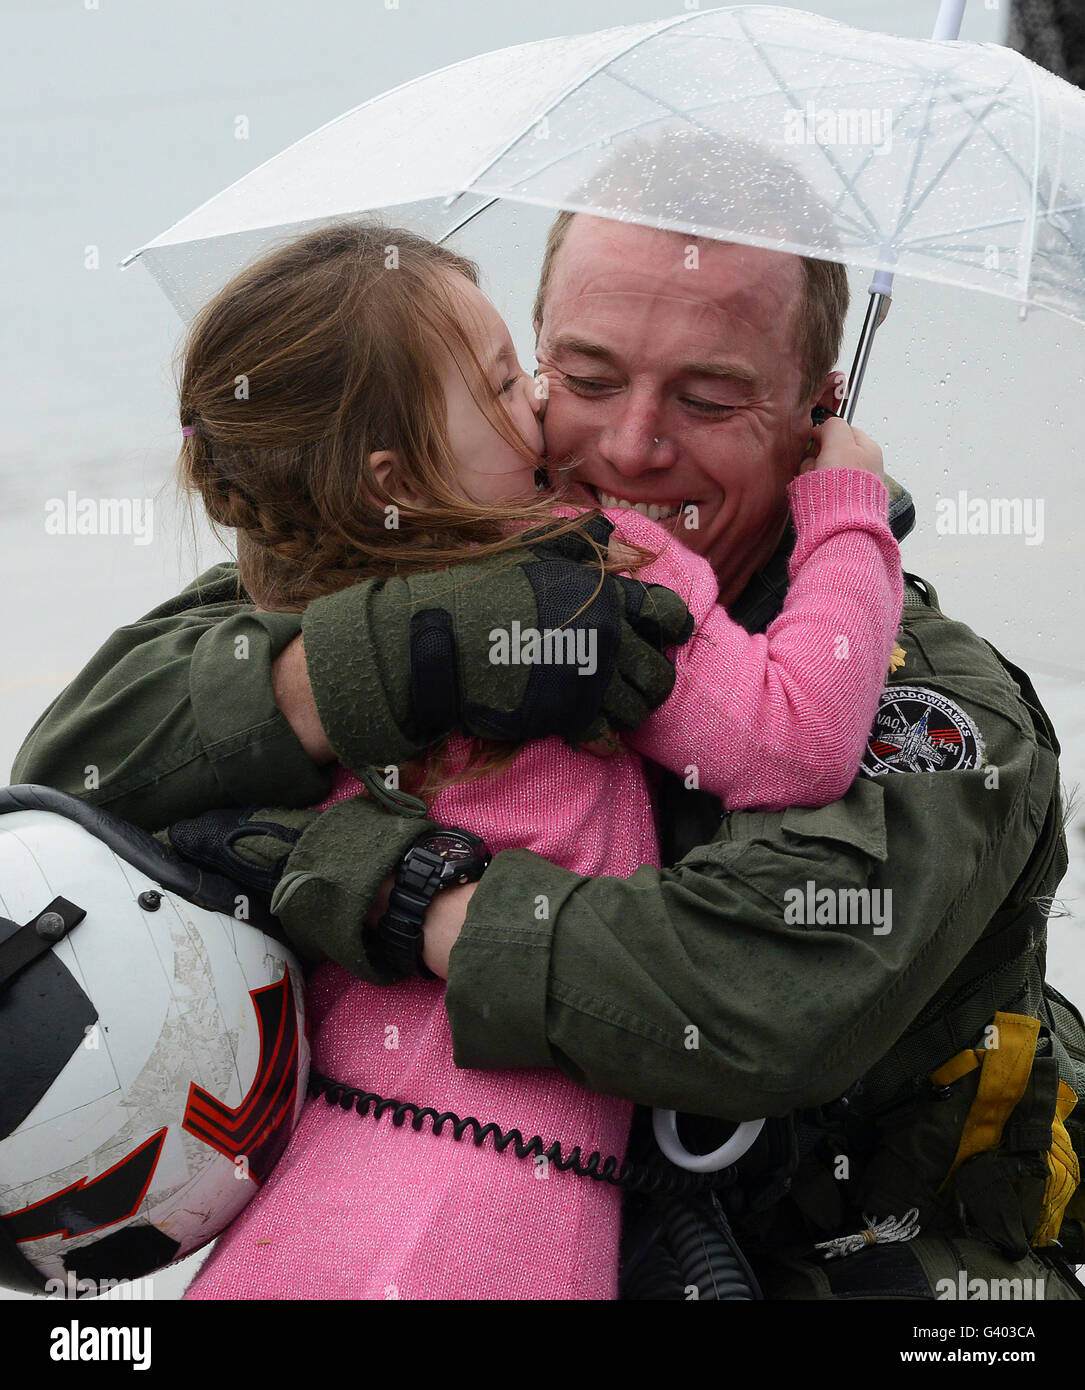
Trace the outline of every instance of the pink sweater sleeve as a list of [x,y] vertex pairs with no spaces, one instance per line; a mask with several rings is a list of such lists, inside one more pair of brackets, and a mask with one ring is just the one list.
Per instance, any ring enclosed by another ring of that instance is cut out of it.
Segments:
[[605,513],[624,537],[661,553],[637,577],[675,589],[691,609],[696,629],[689,643],[673,650],[677,680],[671,696],[626,740],[633,749],[683,776],[695,767],[698,786],[721,797],[727,809],[826,805],[842,796],[855,778],[885,680],[902,608],[903,587],[899,550],[887,522],[887,492],[880,478],[859,469],[828,469],[799,475],[788,488],[797,537],[789,568],[789,590],[781,612],[764,634],[749,634],[717,603],[718,591],[711,567],[657,524],[628,509]]

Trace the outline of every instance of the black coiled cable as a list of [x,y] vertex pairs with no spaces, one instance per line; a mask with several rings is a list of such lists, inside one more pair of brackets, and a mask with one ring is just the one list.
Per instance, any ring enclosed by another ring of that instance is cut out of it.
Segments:
[[310,1096],[320,1096],[345,1110],[353,1107],[360,1116],[372,1113],[376,1120],[391,1110],[393,1124],[401,1126],[409,1119],[413,1129],[419,1132],[427,1121],[438,1137],[447,1125],[458,1142],[468,1134],[478,1147],[489,1138],[499,1153],[511,1147],[518,1158],[531,1159],[541,1155],[557,1169],[640,1193],[658,1195],[703,1192],[709,1189],[728,1186],[734,1181],[733,1169],[703,1174],[679,1171],[663,1159],[636,1164],[626,1161],[620,1165],[615,1156],[602,1157],[596,1150],[585,1160],[578,1145],[566,1157],[558,1140],[547,1145],[538,1134],[526,1140],[517,1128],[506,1132],[492,1122],[484,1125],[474,1117],[463,1118],[450,1111],[441,1113],[432,1108],[387,1098],[360,1088],[348,1086],[315,1072],[310,1072],[308,1088]]

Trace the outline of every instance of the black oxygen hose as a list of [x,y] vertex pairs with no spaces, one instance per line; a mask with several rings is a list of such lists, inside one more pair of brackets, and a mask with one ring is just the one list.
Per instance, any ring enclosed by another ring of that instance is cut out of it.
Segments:
[[620,1299],[627,1301],[750,1301],[764,1299],[755,1276],[738,1246],[724,1212],[714,1192],[681,1202],[669,1202],[655,1221],[647,1239],[642,1239],[637,1252],[624,1258],[620,1280]]

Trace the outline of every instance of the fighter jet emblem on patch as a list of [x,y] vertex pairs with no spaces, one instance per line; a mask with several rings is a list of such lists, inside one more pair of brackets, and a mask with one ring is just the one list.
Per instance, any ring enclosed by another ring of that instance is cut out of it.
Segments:
[[875,778],[891,772],[916,773],[966,770],[982,766],[984,761],[984,744],[976,725],[957,704],[937,692],[921,687],[898,685],[883,690],[860,770]]

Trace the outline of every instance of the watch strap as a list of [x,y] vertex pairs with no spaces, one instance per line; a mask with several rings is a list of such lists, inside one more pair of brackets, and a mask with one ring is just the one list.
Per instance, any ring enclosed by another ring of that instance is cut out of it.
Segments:
[[398,871],[395,884],[390,894],[388,908],[378,923],[377,932],[380,947],[391,968],[407,977],[419,973],[428,978],[437,978],[422,961],[423,927],[426,911],[439,889],[445,862],[440,856],[428,850],[415,846],[406,853]]

